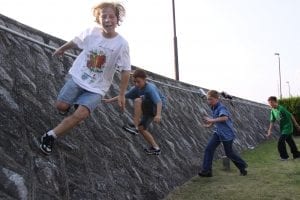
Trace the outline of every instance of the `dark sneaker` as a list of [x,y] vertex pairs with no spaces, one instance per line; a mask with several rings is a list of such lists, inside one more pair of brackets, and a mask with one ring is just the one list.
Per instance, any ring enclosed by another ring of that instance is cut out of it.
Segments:
[[139,133],[139,132],[133,124],[126,124],[128,125],[124,125],[122,128],[126,131],[133,135],[138,135]]
[[212,177],[213,175],[212,176],[212,171],[201,171],[197,174],[201,177]]
[[248,173],[246,169],[242,169],[241,171],[240,169],[240,175],[242,176],[246,176]]
[[297,153],[293,155],[293,159],[300,159],[300,152]]
[[146,154],[151,155],[158,155],[162,152],[161,151],[160,149],[156,149],[156,148],[151,147],[149,148],[145,148],[144,150]]
[[41,151],[47,155],[49,155],[52,151],[53,146],[54,142],[54,140],[55,140],[53,136],[49,136],[46,132],[41,138],[41,142],[40,147]]

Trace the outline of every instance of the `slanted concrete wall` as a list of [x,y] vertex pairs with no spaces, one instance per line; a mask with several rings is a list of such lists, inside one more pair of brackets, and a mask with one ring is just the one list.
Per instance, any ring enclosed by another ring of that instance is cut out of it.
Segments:
[[[81,199],[162,199],[175,187],[182,184],[193,176],[197,174],[206,143],[211,134],[211,130],[202,128],[200,121],[205,114],[210,112],[205,100],[201,99],[199,94],[160,84],[156,84],[168,98],[168,106],[163,115],[163,122],[159,125],[154,125],[150,128],[162,149],[162,154],[158,156],[146,156],[143,151],[145,143],[141,136],[133,136],[126,133],[121,129],[124,119],[119,113],[117,105],[100,105],[92,115],[83,123],[57,142],[53,154],[45,157],[38,148],[40,135],[60,122],[62,118],[54,108],[56,97],[64,82],[67,72],[71,65],[73,58],[66,56],[61,59],[51,57],[53,51],[0,29],[0,199],[70,199],[74,200]],[[256,145],[263,141],[268,123],[269,109],[264,105],[241,99],[235,98],[231,105],[228,101],[224,100],[232,112],[237,132],[236,148],[239,152]],[[0,24],[47,44],[58,47],[65,42],[9,19],[4,16],[0,16]],[[150,78],[174,86],[198,92],[198,87],[179,82],[154,74],[150,73]],[[119,77],[116,76],[108,96],[113,96],[117,94]],[[124,118],[129,117],[132,112],[132,103],[128,102],[128,109]],[[216,156],[221,156],[223,150],[219,149]]]

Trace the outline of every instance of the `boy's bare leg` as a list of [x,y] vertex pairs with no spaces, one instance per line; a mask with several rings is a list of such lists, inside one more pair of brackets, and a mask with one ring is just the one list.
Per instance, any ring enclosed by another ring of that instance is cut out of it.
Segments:
[[144,138],[148,143],[152,145],[152,147],[157,148],[159,148],[158,144],[156,143],[153,137],[149,131],[142,129],[144,128],[139,128],[140,133],[142,134]]
[[61,101],[57,101],[55,105],[58,110],[62,112],[66,112],[68,109],[69,111],[70,105],[66,103]]
[[61,136],[73,128],[77,125],[82,121],[88,117],[90,113],[88,108],[87,108],[83,106],[79,106],[77,110],[71,115],[63,119],[63,121],[53,129],[53,130],[57,137]]
[[139,127],[138,126],[140,122],[140,120],[142,113],[142,99],[140,98],[136,98],[134,101],[134,115],[133,120],[135,127]]

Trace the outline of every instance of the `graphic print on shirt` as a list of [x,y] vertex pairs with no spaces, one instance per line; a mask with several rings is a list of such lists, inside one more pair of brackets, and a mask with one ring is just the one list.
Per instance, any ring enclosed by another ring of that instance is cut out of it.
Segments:
[[100,82],[103,78],[103,73],[106,67],[107,60],[108,60],[113,50],[103,47],[100,46],[96,49],[90,50],[87,54],[86,61],[86,65],[82,70],[83,73],[81,77],[83,79],[81,80],[89,81],[89,83],[93,83],[98,80],[100,80]]
[[103,71],[101,69],[105,63],[106,61],[106,57],[104,52],[102,51],[99,52],[99,53],[92,51],[91,51],[89,55],[89,57],[87,61],[87,66],[91,71],[95,72],[99,72]]

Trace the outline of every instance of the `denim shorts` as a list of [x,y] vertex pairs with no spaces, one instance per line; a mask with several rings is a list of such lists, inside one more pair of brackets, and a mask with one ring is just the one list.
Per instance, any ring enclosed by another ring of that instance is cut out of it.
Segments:
[[91,114],[95,108],[96,108],[99,103],[101,103],[102,97],[102,95],[88,91],[82,88],[75,83],[71,77],[65,84],[62,89],[61,89],[57,98],[57,100],[66,103],[70,105],[70,106],[75,104],[84,106],[88,108]]

